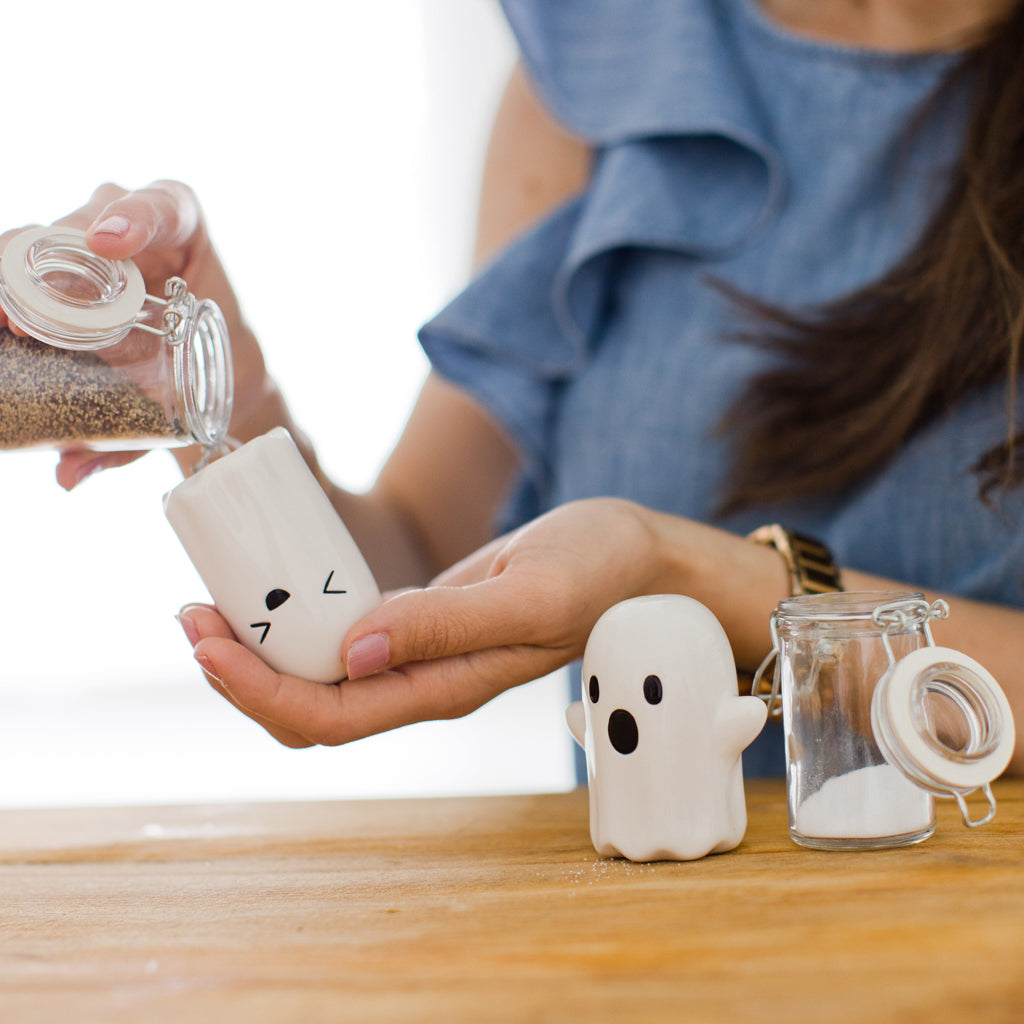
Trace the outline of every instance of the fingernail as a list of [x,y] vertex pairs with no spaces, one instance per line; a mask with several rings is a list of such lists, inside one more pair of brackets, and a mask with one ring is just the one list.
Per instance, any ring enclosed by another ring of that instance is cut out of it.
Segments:
[[122,237],[127,234],[131,226],[130,222],[125,216],[115,215],[107,218],[102,221],[92,229],[92,234],[110,234],[118,237]]
[[218,682],[221,682],[215,670],[212,662],[206,654],[194,654],[194,657],[205,673]]
[[390,660],[390,643],[387,635],[383,633],[374,633],[356,640],[349,649],[347,661],[348,678],[356,679],[371,675],[386,667]]
[[194,648],[201,638],[195,623],[186,611],[182,610],[176,617],[191,645]]

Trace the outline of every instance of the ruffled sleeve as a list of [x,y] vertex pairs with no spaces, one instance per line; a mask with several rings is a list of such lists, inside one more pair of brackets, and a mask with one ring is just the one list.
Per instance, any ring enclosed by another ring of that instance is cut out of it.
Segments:
[[574,202],[541,224],[536,230],[512,245],[436,317],[420,329],[420,341],[435,370],[476,397],[505,428],[524,456],[526,476],[535,488],[542,491],[548,476],[547,453],[552,390],[578,358],[578,348],[566,336],[557,320],[551,292],[578,217],[580,203]]
[[620,254],[631,248],[655,248],[711,261],[724,257],[752,238],[779,206],[784,188],[781,164],[736,47],[725,4],[703,0],[557,0],[504,0],[504,8],[536,90],[556,118],[595,147],[593,170],[588,190],[514,243],[421,332],[421,341],[436,370],[478,397],[523,449],[527,477],[543,492],[552,397],[560,381],[583,366],[601,330]]

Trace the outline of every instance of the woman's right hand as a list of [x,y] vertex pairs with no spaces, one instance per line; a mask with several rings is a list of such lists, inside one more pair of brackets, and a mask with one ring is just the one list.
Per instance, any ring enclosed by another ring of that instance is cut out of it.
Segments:
[[[87,244],[94,253],[112,259],[132,259],[143,274],[149,294],[162,295],[165,281],[172,276],[182,277],[197,298],[215,300],[224,315],[229,332],[235,374],[235,402],[230,433],[243,441],[263,430],[262,422],[249,432],[244,427],[250,420],[260,420],[260,408],[277,390],[267,376],[263,357],[255,337],[245,322],[231,284],[212,245],[197,197],[187,185],[172,181],[158,181],[133,192],[108,183],[99,187],[85,205],[55,223],[85,230]],[[138,452],[99,453],[83,448],[63,450],[57,470],[57,481],[68,490],[98,469],[121,465],[140,457]],[[196,461],[195,453],[183,452],[177,456],[184,467]],[[1,252],[17,230],[0,235]],[[0,310],[0,327],[8,323]]]

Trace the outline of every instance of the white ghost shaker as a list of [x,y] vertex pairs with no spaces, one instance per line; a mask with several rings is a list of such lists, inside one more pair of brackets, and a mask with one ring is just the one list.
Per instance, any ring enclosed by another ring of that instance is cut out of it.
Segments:
[[230,624],[239,641],[277,671],[328,684],[344,678],[345,668],[341,655],[342,641],[350,626],[380,603],[381,595],[362,554],[285,429],[278,427],[210,464],[171,490],[164,498],[164,511],[219,610]]
[[767,711],[761,699],[738,695],[735,664],[727,636],[715,616],[699,602],[681,595],[656,595],[625,600],[605,612],[590,632],[583,659],[583,700],[569,706],[566,715],[570,730],[587,755],[591,839],[598,854],[639,861],[695,859],[737,847],[746,831],[746,811],[740,754],[763,728]]

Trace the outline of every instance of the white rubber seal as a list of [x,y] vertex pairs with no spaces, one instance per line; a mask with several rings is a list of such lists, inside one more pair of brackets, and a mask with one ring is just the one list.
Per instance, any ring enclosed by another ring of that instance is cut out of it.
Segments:
[[[1003,772],[1011,759],[1015,742],[1015,730],[1011,708],[1004,693],[990,673],[974,659],[949,648],[927,646],[915,650],[896,662],[879,681],[872,702],[872,722],[877,742],[885,757],[918,783],[944,794],[969,792],[985,786]],[[929,693],[945,693],[960,709],[972,733],[972,741],[963,753],[949,748],[930,730],[923,707],[924,699]],[[977,740],[977,753],[970,750]]]
[[[0,274],[3,286],[9,296],[3,305],[9,317],[20,327],[33,334],[44,333],[48,323],[54,326],[54,337],[47,336],[42,339],[61,346],[94,348],[112,344],[124,336],[135,322],[146,298],[145,282],[140,271],[131,260],[111,261],[92,253],[85,244],[85,231],[64,227],[42,227],[25,230],[9,242],[0,260]],[[79,301],[61,298],[59,293],[41,286],[31,270],[30,248],[45,239],[51,249],[64,248],[81,256],[83,264],[91,263],[98,273],[112,282],[107,294],[95,301]],[[69,338],[67,334],[84,336]]]

